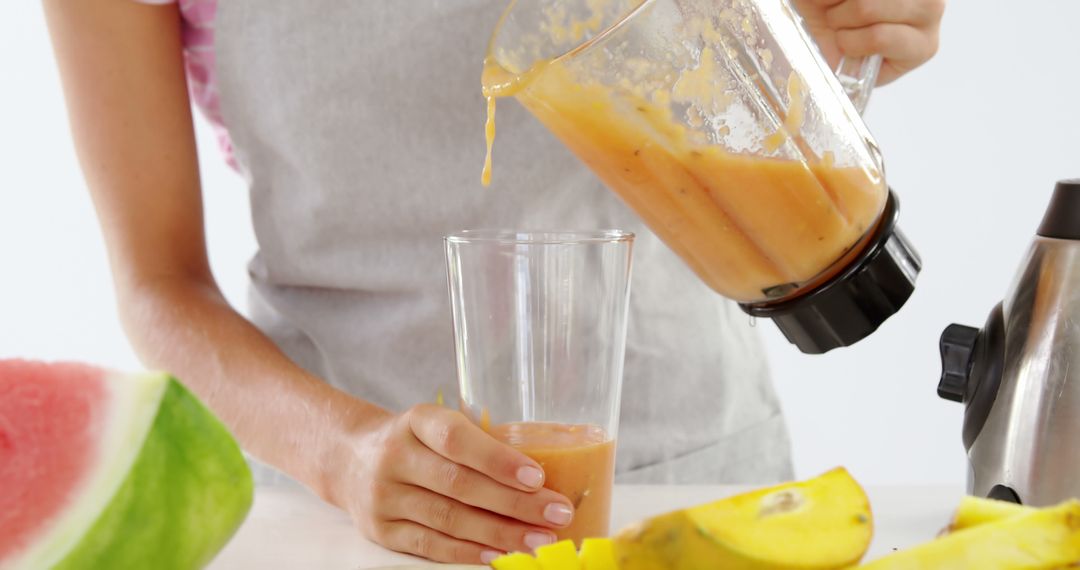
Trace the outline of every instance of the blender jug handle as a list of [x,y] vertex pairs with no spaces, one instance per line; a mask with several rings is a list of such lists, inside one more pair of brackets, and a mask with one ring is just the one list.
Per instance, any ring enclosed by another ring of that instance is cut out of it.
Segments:
[[879,54],[864,58],[852,58],[842,57],[835,71],[846,93],[860,114],[865,110],[871,93],[877,80],[882,62],[882,58]]

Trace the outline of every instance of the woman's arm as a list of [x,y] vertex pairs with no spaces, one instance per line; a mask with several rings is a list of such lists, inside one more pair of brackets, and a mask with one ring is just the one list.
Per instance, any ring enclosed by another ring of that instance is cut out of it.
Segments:
[[65,91],[76,148],[107,245],[121,317],[129,339],[146,365],[174,372],[216,411],[252,454],[281,467],[323,494],[327,489],[317,468],[335,436],[310,418],[331,417],[344,424],[377,418],[386,413],[370,407],[343,406],[344,396],[303,371],[225,302],[210,272],[204,240],[202,202],[191,113],[183,67],[178,8],[147,6],[125,1],[47,0],[44,4]]
[[121,316],[129,339],[146,365],[174,372],[220,416],[249,452],[300,480],[330,502],[350,512],[366,535],[387,547],[443,561],[477,563],[503,551],[532,547],[554,539],[550,529],[568,524],[572,509],[567,499],[541,487],[544,475],[536,462],[491,438],[458,413],[432,406],[420,406],[397,416],[337,390],[293,364],[271,341],[227,304],[211,275],[205,247],[201,193],[191,113],[183,67],[179,12],[175,6],[146,6],[126,0],[44,0],[44,4],[65,91],[77,151],[107,245]]

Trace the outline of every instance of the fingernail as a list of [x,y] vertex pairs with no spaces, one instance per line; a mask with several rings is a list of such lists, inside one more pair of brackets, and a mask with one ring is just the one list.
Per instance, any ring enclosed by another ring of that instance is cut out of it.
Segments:
[[502,552],[487,550],[482,552],[480,557],[482,564],[486,565],[490,565],[493,561],[502,556]]
[[552,524],[561,525],[568,525],[571,521],[573,517],[573,512],[571,508],[561,503],[551,503],[545,507],[543,514],[545,519]]
[[516,474],[520,483],[530,488],[537,488],[541,486],[543,482],[544,475],[542,471],[536,468],[529,466],[525,466],[518,469]]
[[524,542],[527,547],[534,550],[538,548],[555,542],[555,537],[547,533],[535,532],[527,532],[524,538]]

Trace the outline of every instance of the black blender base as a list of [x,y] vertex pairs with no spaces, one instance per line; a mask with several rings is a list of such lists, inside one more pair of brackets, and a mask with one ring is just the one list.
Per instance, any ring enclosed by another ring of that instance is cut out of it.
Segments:
[[876,331],[883,322],[900,310],[913,293],[922,264],[918,254],[897,226],[899,203],[896,194],[890,190],[882,219],[864,250],[850,265],[830,280],[809,292],[789,300],[739,305],[744,311],[752,316],[771,319],[781,330],[788,340],[806,354],[823,354],[836,348],[853,345]]

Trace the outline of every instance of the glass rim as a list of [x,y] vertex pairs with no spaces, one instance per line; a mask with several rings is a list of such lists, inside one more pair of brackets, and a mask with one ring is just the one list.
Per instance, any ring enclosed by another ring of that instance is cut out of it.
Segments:
[[547,245],[577,245],[632,242],[636,236],[631,232],[614,229],[592,230],[514,230],[492,229],[473,229],[454,232],[444,236],[445,243],[454,244],[487,243],[492,244]]

